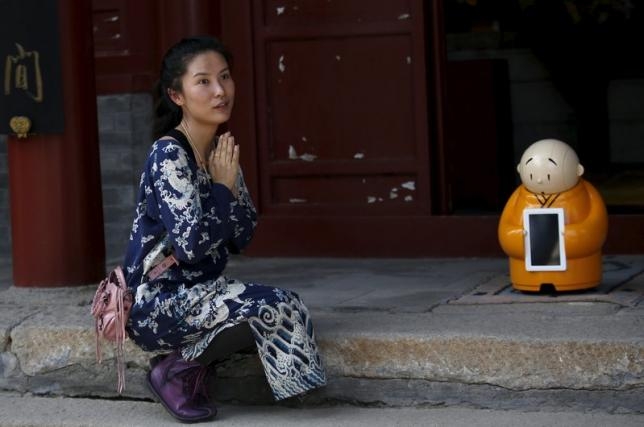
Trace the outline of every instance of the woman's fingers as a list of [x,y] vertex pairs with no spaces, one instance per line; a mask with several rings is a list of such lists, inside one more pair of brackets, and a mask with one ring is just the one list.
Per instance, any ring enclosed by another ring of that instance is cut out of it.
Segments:
[[230,136],[229,136],[227,140],[227,144],[225,147],[225,158],[226,162],[232,162],[234,145],[234,137]]
[[220,158],[222,154],[223,148],[227,143],[227,134],[223,134],[219,136],[218,142],[216,146],[214,151],[216,157]]
[[228,131],[219,137],[217,145],[211,152],[209,159],[209,170],[211,177],[214,182],[222,183],[232,190],[237,180],[239,169],[240,148],[235,143],[234,137]]
[[239,164],[240,150],[239,145],[235,144],[234,145],[232,157],[232,161],[233,165],[238,166]]
[[234,137],[230,135],[230,132],[227,132],[220,137],[219,142],[215,150],[219,160],[225,163],[230,164],[238,163],[239,155],[238,149],[239,148],[235,149],[236,146]]
[[219,141],[215,149],[215,153],[218,159],[219,159],[226,163],[230,163],[234,161],[233,159],[234,145],[235,147],[234,137],[230,135],[230,132],[227,132],[219,137]]

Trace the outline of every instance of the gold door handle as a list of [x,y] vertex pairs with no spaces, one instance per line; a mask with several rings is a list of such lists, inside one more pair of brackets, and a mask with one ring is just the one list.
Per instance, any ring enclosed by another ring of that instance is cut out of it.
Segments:
[[15,132],[18,138],[26,138],[31,127],[31,121],[28,117],[24,116],[15,116],[10,119],[9,125],[11,129]]

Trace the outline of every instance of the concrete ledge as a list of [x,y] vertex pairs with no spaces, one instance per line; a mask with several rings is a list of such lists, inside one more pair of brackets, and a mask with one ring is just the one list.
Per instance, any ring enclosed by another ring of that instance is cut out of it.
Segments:
[[[643,413],[644,389],[644,306],[626,307],[611,303],[581,302],[462,305],[449,303],[505,272],[505,264],[488,262],[381,262],[356,264],[348,262],[303,262],[294,267],[287,262],[263,261],[246,264],[245,269],[298,292],[311,310],[324,363],[329,377],[329,385],[305,397],[308,403],[336,401],[374,405],[447,405],[460,404],[501,408],[515,405],[542,404],[567,407],[602,405],[609,410]],[[94,331],[89,309],[95,286],[77,288],[43,289],[10,288],[0,293],[0,389],[50,395],[116,397],[116,375],[111,345],[104,344],[104,364],[96,364]],[[223,401],[269,402],[273,401],[256,355],[236,355],[218,367],[213,396]],[[149,356],[130,342],[126,344],[126,383],[124,398],[151,399],[144,385]],[[626,260],[629,266],[643,268],[635,257]],[[627,271],[627,278],[644,279]],[[248,278],[251,274],[231,276]]]
[[348,337],[335,341],[322,341],[323,352],[331,373],[339,377],[377,378],[382,379],[403,378],[491,385],[518,390],[557,388],[586,389],[620,389],[644,385],[644,347],[618,342],[580,342],[508,340],[491,337],[454,337],[396,338],[385,339],[377,338]]
[[[613,323],[612,328],[621,328],[621,333],[609,335],[574,332],[575,324],[566,319],[571,333],[565,334],[526,333],[509,334],[502,316],[493,318],[477,317],[477,328],[466,331],[468,320],[458,316],[452,317],[455,324],[447,325],[445,316],[429,314],[408,316],[364,312],[355,314],[324,312],[313,313],[323,359],[331,379],[354,378],[385,380],[415,380],[469,384],[482,384],[515,390],[571,389],[584,390],[625,390],[644,386],[644,341],[638,325],[631,323],[630,327]],[[109,343],[103,344],[104,364],[98,365],[95,359],[95,343],[92,320],[86,306],[56,307],[35,307],[32,313],[24,307],[13,308],[4,306],[0,320],[4,337],[0,377],[4,388],[30,391],[69,395],[91,395],[116,396],[113,352]],[[148,393],[141,386],[150,356],[129,342],[126,346],[127,388],[124,395],[131,397],[149,397]],[[232,379],[237,376],[262,378],[262,370],[253,357],[248,360],[237,361],[219,374]],[[550,325],[553,330],[560,323],[553,319]]]

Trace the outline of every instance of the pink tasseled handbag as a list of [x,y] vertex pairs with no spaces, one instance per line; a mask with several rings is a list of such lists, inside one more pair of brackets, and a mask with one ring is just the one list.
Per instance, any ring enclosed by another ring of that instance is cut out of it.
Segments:
[[117,389],[120,395],[125,386],[124,347],[126,336],[125,326],[128,320],[133,300],[132,292],[127,287],[122,268],[118,266],[100,283],[93,299],[91,313],[95,320],[96,344],[97,359],[100,364],[102,358],[100,344],[100,340],[104,339],[115,343],[115,353],[117,361],[117,372],[118,380]]

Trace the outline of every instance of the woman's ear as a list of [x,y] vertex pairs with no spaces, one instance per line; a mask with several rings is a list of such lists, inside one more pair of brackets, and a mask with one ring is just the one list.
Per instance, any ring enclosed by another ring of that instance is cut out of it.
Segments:
[[176,105],[181,106],[183,103],[183,98],[181,94],[174,90],[170,88],[167,89],[167,94],[168,96]]

